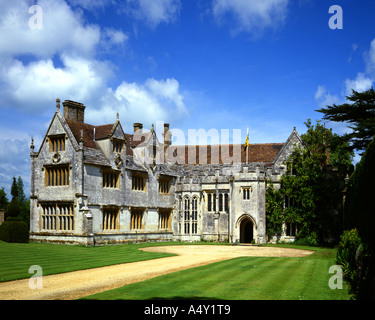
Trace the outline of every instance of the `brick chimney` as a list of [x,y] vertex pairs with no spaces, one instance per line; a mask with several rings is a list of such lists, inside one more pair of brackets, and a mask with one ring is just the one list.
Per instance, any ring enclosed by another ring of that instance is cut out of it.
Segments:
[[138,133],[139,134],[143,133],[143,124],[141,123],[134,123],[133,125],[134,129],[134,133]]
[[77,102],[69,100],[65,100],[62,104],[63,104],[63,113],[65,118],[68,119],[74,120],[79,122],[84,123],[84,112],[85,108],[84,104]]
[[164,141],[163,141],[165,146],[167,146],[171,145],[172,141],[172,135],[170,131],[169,130],[169,126],[171,126],[167,123],[164,123],[164,130],[163,135]]

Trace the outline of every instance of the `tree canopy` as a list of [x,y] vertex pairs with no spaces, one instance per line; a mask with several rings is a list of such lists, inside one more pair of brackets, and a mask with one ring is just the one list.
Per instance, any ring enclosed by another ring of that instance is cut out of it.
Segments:
[[349,102],[339,105],[334,104],[325,108],[315,110],[324,114],[323,119],[336,122],[342,122],[347,123],[352,131],[339,137],[340,142],[349,142],[348,148],[353,151],[356,150],[360,152],[364,151],[375,135],[375,91],[372,86],[369,90],[362,92],[358,92],[353,89],[351,95],[346,97]]
[[30,199],[25,195],[24,190],[24,186],[22,178],[19,176],[17,179],[13,176],[13,181],[11,187],[11,191],[10,191],[12,198],[10,202],[8,201],[7,196],[5,192],[3,186],[0,190],[0,208],[6,208],[6,217],[19,217],[28,224],[30,219]]
[[343,145],[337,142],[337,135],[332,133],[332,130],[325,128],[318,120],[314,127],[309,119],[305,124],[307,128],[306,134],[300,135],[304,146],[295,150],[286,163],[287,169],[286,173],[281,177],[279,189],[275,189],[272,182],[269,186],[266,196],[267,231],[269,235],[280,232],[282,223],[293,223],[298,225],[298,238],[304,238],[311,237],[317,240],[323,238],[338,237],[340,230],[334,230],[337,223],[332,217],[341,202],[341,192],[344,186],[343,184],[346,173],[351,168],[352,153],[348,151],[342,152]]
[[8,206],[9,200],[8,202],[6,191],[5,193],[4,187],[1,187],[0,190],[0,209],[4,209]]

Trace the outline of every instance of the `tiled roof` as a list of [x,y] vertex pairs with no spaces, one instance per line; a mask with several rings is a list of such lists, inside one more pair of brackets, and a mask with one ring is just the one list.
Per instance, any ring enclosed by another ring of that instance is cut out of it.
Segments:
[[272,163],[284,144],[282,143],[269,143],[265,144],[249,144],[247,151],[245,151],[244,144],[214,145],[174,146],[171,147],[176,150],[175,155],[178,159],[180,163],[189,164],[222,164],[254,162]]
[[[285,143],[267,143],[265,144],[250,144],[246,152],[243,144],[215,145],[175,146],[171,146],[174,151],[174,158],[177,155],[178,162],[182,164],[220,164],[260,162],[267,164],[271,164],[274,160]],[[114,129],[115,124],[110,124],[95,126],[69,119],[65,119],[78,143],[81,137],[81,130],[83,130],[83,144],[86,150],[89,150],[86,161],[91,163],[107,165],[108,161],[98,148],[94,140],[94,128],[95,130],[95,140],[108,138]],[[133,149],[143,143],[148,138],[151,133],[147,132],[136,136],[133,134],[125,134],[126,144],[126,156],[133,156]],[[160,143],[160,150],[162,153],[164,149],[162,143]]]
[[103,166],[110,166],[110,162],[108,160],[103,154],[100,150],[92,148],[84,147],[84,162],[86,163],[98,165]]
[[94,128],[95,130],[95,140],[103,139],[108,137],[112,130],[115,124],[110,124],[95,126],[77,121],[69,119],[65,119],[71,130],[77,142],[81,141],[80,140],[81,134],[81,130],[83,130],[83,145],[89,148],[98,149],[94,140]]

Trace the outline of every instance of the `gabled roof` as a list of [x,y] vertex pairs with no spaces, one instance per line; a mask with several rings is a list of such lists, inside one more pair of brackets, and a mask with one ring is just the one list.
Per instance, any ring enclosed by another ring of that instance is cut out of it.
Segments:
[[[95,140],[99,140],[102,139],[109,138],[114,129],[118,123],[96,126],[84,123],[69,119],[65,119],[77,142],[79,142],[81,137],[81,130],[83,130],[83,143],[84,147],[88,147],[90,148],[97,149],[97,144],[96,146]],[[94,128],[95,130],[95,139],[94,138]]]
[[277,162],[285,162],[290,155],[290,151],[288,149],[292,148],[292,146],[294,151],[293,143],[294,144],[298,144],[302,146],[303,146],[303,142],[295,127],[294,128],[292,132],[285,143],[284,143],[282,147],[272,162],[273,165]]
[[[176,146],[171,146],[174,151],[173,157],[177,156],[178,163],[195,165],[198,164],[216,164],[245,163],[264,163],[268,166],[277,163],[275,162],[283,159],[292,141],[303,142],[294,127],[293,132],[285,143],[250,144],[245,152],[245,144],[210,145]],[[134,156],[133,149],[149,145],[151,137],[155,136],[160,152],[164,151],[164,145],[158,141],[153,129],[149,132],[143,133],[129,134],[125,134],[118,119],[115,123],[96,126],[70,119],[66,119],[59,111],[55,113],[65,127],[68,134],[77,149],[82,136],[85,153],[85,162],[100,165],[109,165],[109,160],[105,157],[100,148],[95,141],[98,140],[111,138],[119,125],[121,129],[121,133],[126,141],[126,155],[130,164],[129,158]]]

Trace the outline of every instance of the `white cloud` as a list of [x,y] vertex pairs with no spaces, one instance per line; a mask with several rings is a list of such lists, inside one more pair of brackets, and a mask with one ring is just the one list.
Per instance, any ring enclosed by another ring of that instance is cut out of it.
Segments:
[[30,151],[29,146],[31,142],[26,140],[10,139],[0,139],[0,187],[5,187],[5,190],[9,196],[13,176],[18,177],[20,175],[24,183],[24,191],[27,197],[30,191],[30,156],[29,158]]
[[187,114],[187,110],[183,100],[183,96],[180,92],[178,81],[174,79],[160,80],[151,79],[147,80],[142,84],[122,82],[115,90],[108,89],[106,94],[101,98],[101,106],[95,109],[87,109],[87,121],[94,123],[110,123],[114,121],[117,111],[120,115],[120,119],[124,125],[130,125],[134,122],[143,122],[148,125],[157,121],[162,121],[169,122],[170,120],[177,121]]
[[120,30],[118,30],[111,28],[106,28],[104,32],[105,35],[109,42],[109,43],[114,44],[122,44],[126,42],[129,38],[128,35],[127,35]]
[[69,97],[69,99],[89,102],[94,101],[97,95],[106,90],[106,82],[110,75],[110,72],[107,63],[64,55],[60,58],[64,67],[56,67],[51,59],[39,60],[26,65],[17,60],[10,60],[6,67],[3,66],[0,70],[1,79],[3,79],[0,91],[2,98],[15,108],[31,111],[39,111],[46,108],[46,103],[52,103],[58,97]]
[[53,0],[40,0],[38,3],[42,10],[42,28],[38,30],[30,28],[28,22],[33,15],[29,13],[29,1],[10,1],[2,8],[2,12],[0,16],[0,54],[9,56],[29,54],[42,58],[50,57],[57,53],[66,52],[70,54],[85,55],[83,56],[93,55],[100,40],[100,27],[96,25],[90,25],[85,23],[83,18],[79,13],[72,10],[65,1]]
[[153,27],[155,27],[161,23],[167,23],[174,22],[177,18],[179,14],[181,6],[180,0],[151,0],[153,1],[145,0],[127,0],[127,7],[125,11],[130,13],[138,19],[145,20]]
[[371,74],[375,77],[375,39],[373,39],[370,45],[370,47],[366,61],[367,67],[366,71]]
[[[366,67],[366,73],[358,72],[355,78],[351,79],[347,78],[344,83],[342,92],[341,92],[340,96],[329,93],[324,86],[318,86],[317,90],[315,94],[315,99],[317,103],[320,108],[335,104],[350,103],[350,101],[346,100],[346,96],[350,96],[352,93],[352,89],[358,92],[362,92],[367,90],[371,88],[375,79],[375,39],[370,43],[370,48],[367,54],[365,59]],[[356,44],[352,44],[352,53],[356,51],[359,45]]]
[[[11,1],[0,0],[1,13],[0,18],[0,109],[7,110],[14,108],[31,113],[33,117],[40,117],[43,127],[45,111],[51,110],[53,115],[56,98],[74,100],[84,103],[87,107],[85,117],[88,123],[98,124],[113,123],[116,118],[116,112],[120,113],[121,120],[124,126],[130,125],[134,122],[154,123],[158,120],[173,122],[188,114],[178,80],[171,78],[158,80],[149,79],[142,83],[123,82],[119,85],[114,84],[112,89],[109,84],[116,67],[108,62],[99,60],[96,53],[103,49],[109,52],[118,46],[126,45],[129,36],[121,30],[89,24],[85,21],[83,11],[79,8],[72,9],[65,0],[41,0],[37,2],[43,11],[43,26],[41,30],[29,29],[28,22],[32,15],[28,13],[30,2],[25,0]],[[3,125],[0,131],[0,186],[7,186],[13,175],[21,176],[25,181],[29,181],[30,168],[29,155],[30,135],[43,135],[45,131],[39,127],[35,133],[35,126],[31,124],[29,119],[23,118],[17,129],[17,135],[7,129],[7,118],[2,117]],[[171,0],[155,1],[149,6],[150,2],[139,0],[136,12],[153,25],[163,22],[168,23],[176,18],[180,8],[180,1]],[[71,1],[84,8],[91,8],[89,2],[82,0]],[[95,7],[100,7],[103,1],[97,0]],[[41,144],[36,142],[36,149]]]
[[358,92],[362,92],[367,90],[371,88],[373,80],[371,78],[367,77],[362,73],[358,73],[356,78],[352,80],[348,79],[347,78],[345,82],[346,88],[346,95],[351,95],[352,93],[352,89]]
[[232,30],[235,32],[245,31],[255,33],[269,27],[274,29],[284,22],[287,14],[288,0],[264,0],[260,1],[256,0],[213,0],[213,15],[220,21],[228,14],[234,17],[238,25]]
[[318,86],[317,90],[315,94],[315,100],[317,101],[318,107],[322,108],[323,107],[330,106],[334,104],[338,104],[342,102],[342,98],[341,100],[337,95],[333,95],[329,92],[327,92],[326,88],[323,86]]

